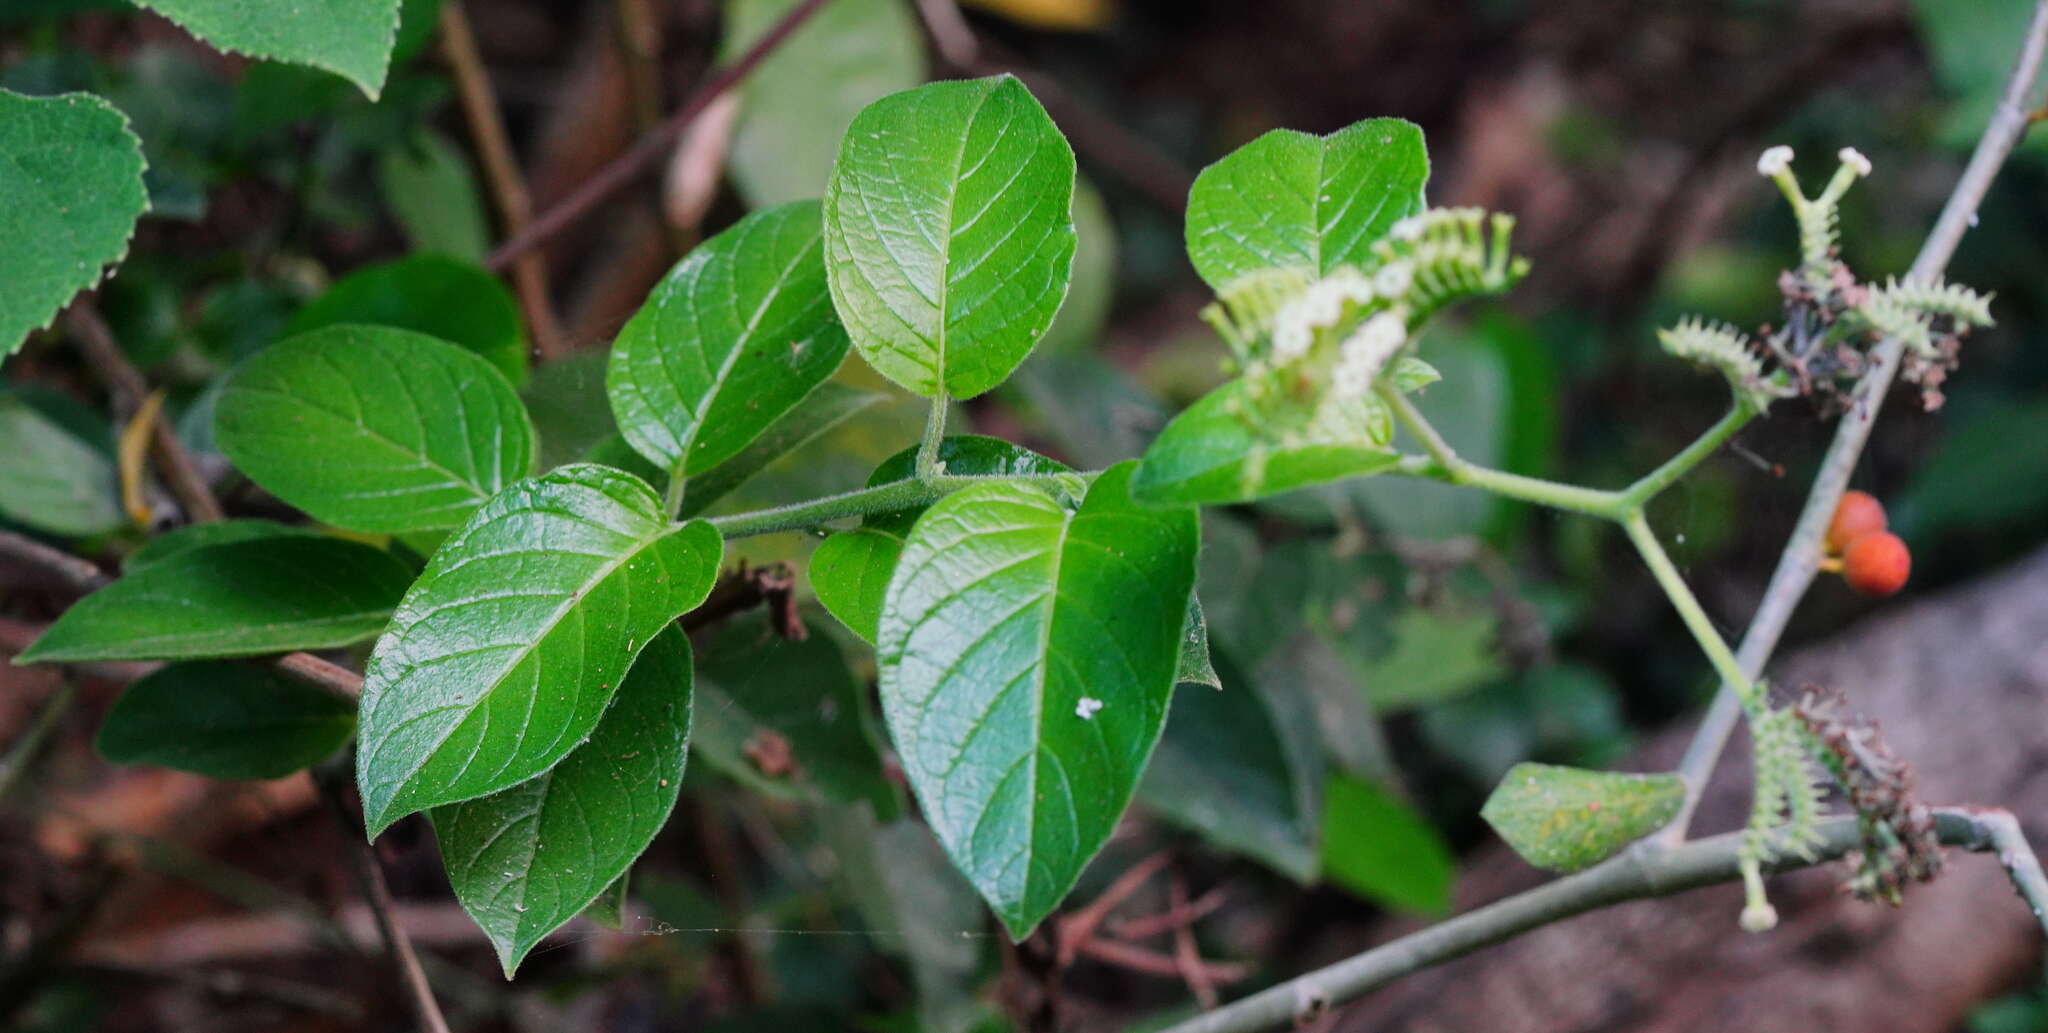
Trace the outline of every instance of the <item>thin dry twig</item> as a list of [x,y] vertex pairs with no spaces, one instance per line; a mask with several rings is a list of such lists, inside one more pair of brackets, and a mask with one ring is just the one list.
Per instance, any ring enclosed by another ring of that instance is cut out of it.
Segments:
[[418,1020],[425,1033],[449,1033],[449,1027],[423,971],[413,945],[393,916],[394,903],[373,846],[362,835],[362,822],[344,797],[349,780],[346,771],[324,766],[313,771],[314,781],[337,821],[363,896],[368,904]]
[[1070,965],[1082,948],[1090,941],[1109,913],[1119,906],[1172,859],[1171,849],[1162,849],[1139,861],[1116,879],[1090,903],[1059,918],[1056,925],[1056,965],[1061,968]]
[[[1083,942],[1078,949],[1082,956],[1132,971],[1167,978],[1187,978],[1187,970],[1177,958],[1120,941],[1095,938]],[[1193,964],[1198,978],[1209,982],[1212,995],[1214,985],[1241,981],[1251,976],[1252,968],[1245,963],[1197,961]]]
[[[1174,961],[1179,972],[1202,1009],[1211,1010],[1217,1006],[1218,1000],[1216,985],[1202,959],[1194,937],[1192,920],[1178,924],[1174,929]],[[1188,896],[1185,878],[1175,871],[1169,882],[1169,911],[1176,913],[1188,910]]]
[[[77,341],[88,362],[112,394],[119,410],[128,414],[139,413],[150,393],[148,382],[124,354],[90,300],[83,297],[67,309],[64,318],[66,328]],[[224,514],[190,454],[159,412],[154,419],[152,451],[164,479],[192,522],[211,522],[223,519]]]
[[737,84],[828,0],[802,0],[735,61],[715,68],[674,114],[655,131],[644,135],[627,153],[617,158],[498,247],[486,260],[489,267],[498,271],[568,227],[651,168],[671,152],[677,139],[715,98]]
[[[480,156],[485,176],[507,234],[515,238],[532,221],[532,201],[505,129],[496,96],[460,0],[446,0],[440,11],[442,51],[453,73],[465,119]],[[545,257],[538,252],[522,255],[511,270],[539,355],[549,359],[565,353],[567,339],[551,303]]]

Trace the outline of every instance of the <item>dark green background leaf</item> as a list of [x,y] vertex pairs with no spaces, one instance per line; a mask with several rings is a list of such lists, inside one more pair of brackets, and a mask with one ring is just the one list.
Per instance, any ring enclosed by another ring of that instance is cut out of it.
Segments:
[[112,458],[46,415],[24,398],[9,394],[0,397],[0,479],[7,489],[0,491],[0,515],[42,531],[68,536],[89,536],[113,531],[127,522],[118,495],[117,475]]
[[20,663],[232,657],[343,646],[372,638],[382,631],[413,575],[396,557],[368,545],[331,538],[283,537],[222,544],[186,551],[146,566],[73,604],[16,662]]
[[305,769],[344,746],[355,728],[354,704],[261,666],[225,661],[196,661],[171,664],[131,684],[107,713],[95,743],[100,754],[113,763],[156,765],[218,779],[275,779]]
[[342,278],[292,316],[284,334],[291,336],[338,324],[375,325],[414,331],[463,347],[490,362],[516,387],[527,378],[527,347],[518,304],[502,283],[473,262],[442,254],[418,254],[403,259],[361,267]]
[[1408,807],[1372,784],[1339,775],[1331,777],[1325,786],[1324,873],[1331,882],[1397,910],[1438,916],[1449,910],[1455,871],[1454,857],[1439,833]]
[[328,523],[364,532],[399,532],[455,527],[501,488],[530,472],[535,446],[533,428],[509,382],[486,361],[448,343],[406,330],[369,326],[332,326],[294,337],[254,356],[236,370],[215,407],[215,436],[222,449],[248,476],[283,500]]

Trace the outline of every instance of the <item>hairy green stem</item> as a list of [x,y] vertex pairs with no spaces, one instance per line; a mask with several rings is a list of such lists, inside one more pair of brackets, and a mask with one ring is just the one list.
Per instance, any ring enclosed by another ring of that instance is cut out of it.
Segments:
[[[926,478],[913,477],[880,485],[773,508],[710,518],[709,522],[728,540],[784,531],[812,529],[836,520],[927,505],[964,488],[983,483],[1049,483],[1078,475],[1066,474],[1001,475],[936,475]],[[1093,480],[1094,472],[1078,474],[1085,480]]]
[[1674,565],[1641,512],[1637,510],[1624,517],[1621,522],[1630,539],[1718,674],[1747,702],[1756,702],[1757,687],[1745,675],[1739,662]]
[[916,457],[915,468],[916,478],[921,481],[929,481],[940,474],[939,454],[944,435],[948,412],[949,399],[942,385],[933,396],[923,437]]
[[1433,478],[1451,483],[1472,486],[1499,495],[1550,507],[1619,521],[1625,514],[1624,497],[1621,493],[1586,488],[1492,469],[1463,460],[1403,394],[1383,385],[1377,389],[1402,425],[1421,443],[1435,465],[1403,463],[1394,467],[1394,472]]
[[1746,400],[1737,398],[1727,413],[1696,440],[1669,460],[1622,491],[1621,496],[1629,507],[1639,509],[1702,462],[1758,415],[1758,410]]

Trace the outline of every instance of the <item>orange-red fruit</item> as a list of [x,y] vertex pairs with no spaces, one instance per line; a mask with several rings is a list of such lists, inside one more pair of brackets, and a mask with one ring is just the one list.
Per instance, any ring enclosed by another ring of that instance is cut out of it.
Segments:
[[1870,534],[1884,532],[1887,528],[1887,517],[1883,504],[1866,492],[1852,490],[1844,493],[1833,516],[1827,532],[1826,543],[1829,550],[1844,555],[1856,540]]
[[1843,557],[1843,577],[1857,592],[1874,597],[1890,596],[1904,586],[1910,574],[1911,558],[1905,543],[1896,535],[1881,531],[1860,536],[1850,543]]

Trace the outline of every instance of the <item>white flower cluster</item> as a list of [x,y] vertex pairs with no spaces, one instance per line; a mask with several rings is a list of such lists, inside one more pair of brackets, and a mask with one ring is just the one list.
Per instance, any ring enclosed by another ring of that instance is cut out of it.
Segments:
[[1374,284],[1354,269],[1345,266],[1311,285],[1304,293],[1284,306],[1275,317],[1272,335],[1272,348],[1275,359],[1284,362],[1306,356],[1314,343],[1317,332],[1336,324],[1343,316],[1346,304],[1365,306],[1375,299]]
[[1340,357],[1333,374],[1333,385],[1336,396],[1341,399],[1359,399],[1370,393],[1374,381],[1379,373],[1407,341],[1408,334],[1405,320],[1398,310],[1387,310],[1376,314],[1367,320],[1343,342],[1340,348]]
[[1757,167],[1759,174],[1768,177],[1775,177],[1787,171],[1794,156],[1793,149],[1783,144],[1767,148],[1759,157]]
[[1869,159],[1854,147],[1844,147],[1838,153],[1838,157],[1842,164],[1850,169],[1859,177],[1866,177],[1870,175],[1872,170],[1872,165]]

